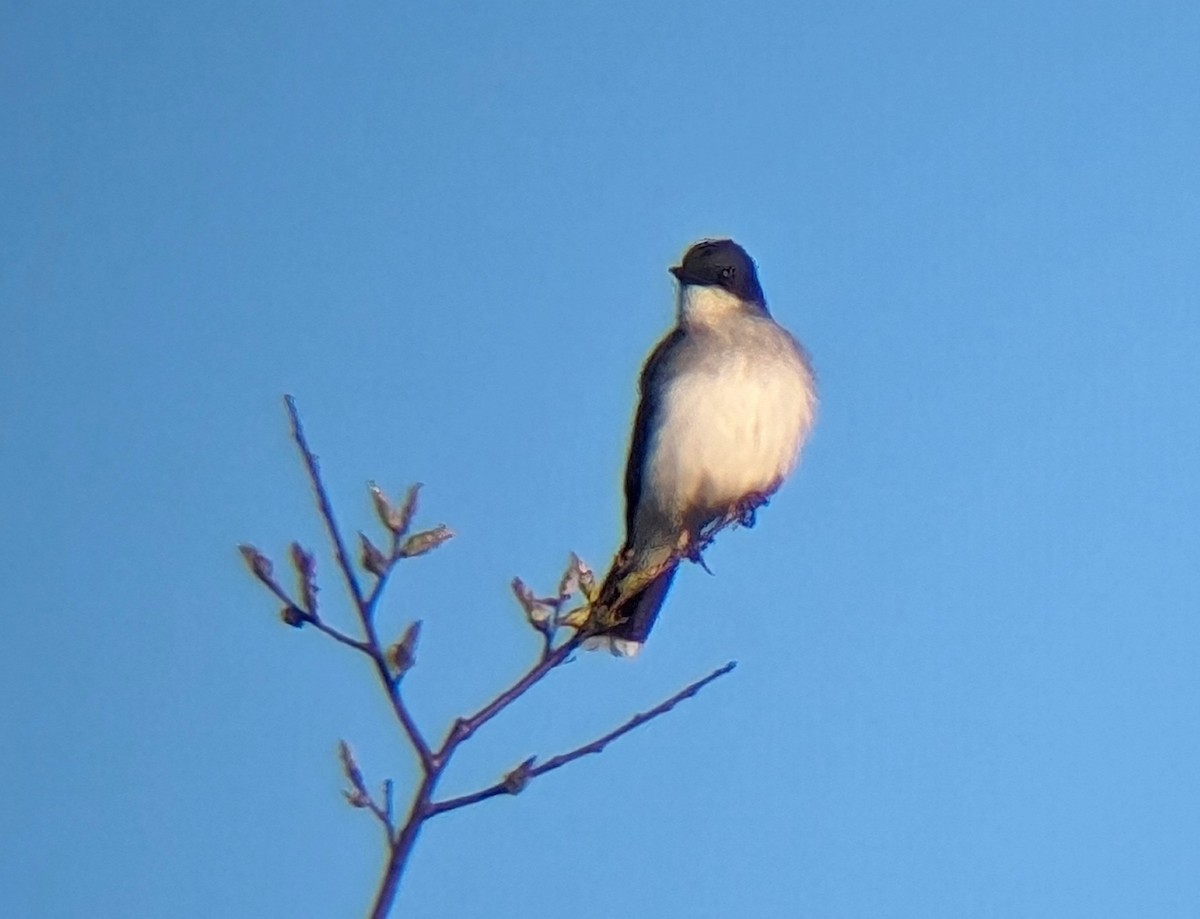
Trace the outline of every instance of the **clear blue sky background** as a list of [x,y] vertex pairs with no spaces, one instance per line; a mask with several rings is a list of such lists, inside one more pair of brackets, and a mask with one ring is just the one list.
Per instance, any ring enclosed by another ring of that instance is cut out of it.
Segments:
[[[821,376],[822,416],[799,473],[750,531],[724,536],[708,559],[717,576],[686,569],[641,660],[585,656],[466,747],[447,790],[470,791],[523,759],[581,743],[731,657],[740,669],[667,717],[525,792],[440,819],[422,837],[401,898],[403,916],[1155,917],[1200,915],[1200,432],[1196,357],[1200,350],[1200,6],[1194,3],[369,3],[8,4],[0,27],[0,464],[0,823],[0,914],[45,917],[360,916],[377,877],[376,828],[340,801],[335,740],[349,738],[370,777],[411,781],[413,766],[360,662],[314,633],[287,631],[232,549],[246,538],[279,557],[290,538],[322,545],[278,399],[296,393],[348,529],[373,523],[363,483],[427,483],[422,523],[448,522],[461,535],[437,555],[405,567],[387,598],[386,628],[427,621],[410,699],[429,732],[488,697],[535,649],[506,590],[514,573],[548,588],[572,548],[600,567],[619,541],[619,484],[639,362],[672,319],[671,264],[696,237],[732,234],[755,254],[773,311],[808,344]],[[328,607],[338,593],[323,561]]]

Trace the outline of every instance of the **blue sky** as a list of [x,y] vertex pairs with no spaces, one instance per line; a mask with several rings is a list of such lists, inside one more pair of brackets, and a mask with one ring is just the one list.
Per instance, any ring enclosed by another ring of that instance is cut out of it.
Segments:
[[[285,630],[232,549],[247,539],[279,558],[290,538],[322,544],[278,400],[296,394],[347,530],[373,523],[364,483],[426,482],[422,523],[448,522],[460,536],[437,554],[406,566],[387,597],[385,628],[426,620],[410,700],[428,732],[483,701],[535,651],[505,586],[514,573],[548,588],[572,549],[600,567],[619,542],[621,472],[639,362],[671,320],[671,263],[699,236],[733,235],[755,255],[773,312],[807,343],[821,377],[822,415],[799,472],[750,531],[723,536],[707,559],[717,576],[684,570],[643,657],[631,664],[591,654],[563,671],[464,748],[446,791],[468,792],[518,763],[586,741],[732,657],[739,670],[606,752],[426,828],[401,896],[402,916],[1110,917],[1200,915],[1200,444],[1196,360],[1200,347],[1200,8],[1193,3],[658,3],[290,4],[10,4],[0,30],[0,508],[0,714],[7,736],[0,748],[0,913],[44,917],[359,916],[373,888],[380,856],[373,825],[340,802],[335,741],[349,739],[369,777],[409,782],[414,768],[361,664],[315,634]],[[337,594],[323,559],[326,604]]]

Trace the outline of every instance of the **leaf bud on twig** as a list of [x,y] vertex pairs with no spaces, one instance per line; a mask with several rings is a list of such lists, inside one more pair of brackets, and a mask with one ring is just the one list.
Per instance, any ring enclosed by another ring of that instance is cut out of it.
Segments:
[[394,532],[398,537],[405,535],[408,531],[417,510],[419,492],[422,487],[422,483],[414,483],[407,489],[404,500],[396,516]]
[[411,485],[407,490],[402,504],[398,507],[394,506],[388,497],[376,483],[370,482],[369,487],[376,512],[380,521],[397,539],[402,537],[407,533],[417,509],[419,489],[423,486],[419,483]]
[[506,775],[503,780],[505,791],[509,794],[515,795],[524,790],[531,778],[531,771],[536,760],[536,756],[527,759]]
[[510,585],[514,595],[521,606],[528,622],[534,629],[544,634],[548,634],[550,627],[549,623],[554,609],[554,604],[537,597],[529,587],[519,577],[515,577]]
[[383,577],[389,567],[389,560],[379,548],[375,546],[367,536],[359,531],[361,548],[360,563],[364,569],[379,578]]
[[588,565],[575,553],[571,552],[569,558],[568,564],[560,579],[558,591],[558,601],[560,606],[566,603],[570,596],[577,592],[581,594],[584,599],[590,602],[595,591],[595,577]]
[[380,487],[375,482],[370,482],[368,486],[376,513],[378,518],[385,528],[391,530],[391,518],[393,513],[393,509],[389,500]]
[[439,525],[433,529],[416,533],[406,539],[397,553],[398,557],[410,558],[423,555],[435,549],[453,537],[453,532],[444,525]]
[[339,760],[342,767],[343,774],[354,790],[366,796],[367,794],[364,778],[349,746],[345,740],[339,740],[338,751]]
[[268,586],[274,586],[273,575],[273,563],[255,547],[249,544],[240,544],[238,548],[252,575]]
[[342,793],[351,807],[358,808],[364,808],[368,807],[370,802],[368,797],[361,792],[354,790],[343,790]]
[[580,591],[588,602],[594,602],[597,596],[597,588],[595,575],[591,568],[573,552],[571,558],[575,571],[575,579]]
[[317,609],[316,595],[318,590],[315,579],[315,557],[296,542],[291,544],[291,558],[297,574],[297,581],[300,595],[306,611],[311,614],[315,614]]
[[387,654],[387,660],[397,677],[402,676],[415,665],[416,661],[415,653],[419,638],[422,621],[416,620],[407,626],[399,641],[390,647]]

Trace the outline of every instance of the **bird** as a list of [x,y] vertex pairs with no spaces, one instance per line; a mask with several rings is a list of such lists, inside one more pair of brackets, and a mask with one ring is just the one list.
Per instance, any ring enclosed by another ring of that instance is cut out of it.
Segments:
[[594,598],[587,648],[606,648],[618,656],[635,656],[649,635],[682,559],[704,563],[700,554],[718,530],[733,524],[753,526],[756,511],[776,492],[795,467],[816,417],[817,401],[814,372],[805,349],[769,312],[755,263],[743,247],[728,238],[700,240],[688,248],[680,263],[669,269],[677,281],[676,324],[651,351],[640,374],[639,395],[624,477],[625,541]]

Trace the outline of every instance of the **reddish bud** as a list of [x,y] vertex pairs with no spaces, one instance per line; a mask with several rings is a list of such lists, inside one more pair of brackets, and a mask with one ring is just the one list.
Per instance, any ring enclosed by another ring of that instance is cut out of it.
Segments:
[[361,549],[360,562],[364,569],[377,577],[382,577],[387,571],[389,567],[389,560],[379,548],[375,546],[365,534],[359,532]]
[[249,544],[242,544],[237,547],[252,574],[261,581],[269,585],[273,584],[273,563],[256,548]]
[[525,788],[532,777],[531,773],[536,757],[530,757],[506,775],[502,781],[506,792],[513,795],[519,794]]
[[417,620],[407,626],[399,641],[392,645],[388,650],[387,659],[397,676],[402,676],[416,664],[415,654],[422,624],[421,620]]
[[533,592],[520,578],[516,576],[511,583],[511,588],[530,625],[539,632],[546,633],[549,628],[548,624],[555,606],[554,602],[538,598]]
[[419,491],[422,487],[421,483],[415,483],[407,489],[403,503],[395,517],[395,527],[393,531],[398,537],[406,534],[417,511]]
[[311,614],[316,612],[317,606],[316,595],[318,590],[315,579],[315,557],[296,542],[291,544],[291,559],[297,575],[297,582],[301,599],[306,611]]
[[453,537],[453,532],[444,525],[439,525],[435,529],[419,532],[408,537],[401,546],[397,554],[400,557],[414,557],[426,554],[435,549]]
[[343,774],[354,790],[365,797],[367,793],[363,776],[355,760],[352,752],[345,740],[339,740],[338,755],[342,768]]
[[381,523],[397,538],[401,538],[407,533],[418,506],[418,494],[421,487],[420,482],[411,486],[407,489],[402,505],[396,507],[378,485],[372,482],[369,487],[376,512]]

